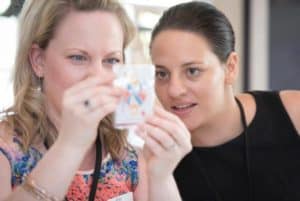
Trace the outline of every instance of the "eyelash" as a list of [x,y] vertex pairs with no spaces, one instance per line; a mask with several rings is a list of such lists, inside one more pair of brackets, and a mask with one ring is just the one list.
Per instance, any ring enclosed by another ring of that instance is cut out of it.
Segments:
[[102,62],[104,63],[108,63],[112,65],[117,64],[115,63],[119,63],[122,61],[120,59],[116,58],[110,58],[106,59]]
[[[201,71],[202,70],[197,67],[190,67],[185,70],[185,72],[187,77],[194,78],[198,77],[201,72]],[[156,79],[161,81],[165,81],[165,80],[169,79],[170,75],[170,73],[163,70],[156,70],[155,75]]]
[[[186,69],[186,71],[187,75],[191,77],[195,77],[199,76],[199,74],[201,71],[199,68],[195,67],[190,67]],[[189,74],[193,71],[194,73],[193,74]],[[198,73],[195,74],[196,71]]]
[[[165,71],[161,70],[157,70],[155,73],[155,75],[156,79],[161,80],[166,80],[167,78],[168,76],[169,78],[169,73]],[[161,74],[165,74],[165,78],[161,78],[160,76]]]
[[86,61],[87,59],[85,56],[81,55],[73,55],[69,56],[70,59],[74,61]]
[[[80,64],[88,60],[88,58],[86,56],[82,55],[71,55],[67,57],[73,61],[71,62],[77,63],[75,64]],[[104,64],[108,64],[110,66],[121,62],[121,60],[117,58],[107,58],[109,59],[104,59],[103,62]]]

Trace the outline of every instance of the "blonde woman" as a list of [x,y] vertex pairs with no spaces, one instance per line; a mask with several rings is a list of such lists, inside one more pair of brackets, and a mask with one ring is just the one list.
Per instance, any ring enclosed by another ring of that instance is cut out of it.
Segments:
[[[112,85],[113,78],[112,65],[124,62],[124,49],[133,37],[134,28],[123,9],[118,2],[111,0],[27,0],[21,12],[20,21],[19,45],[15,64],[14,85],[15,102],[11,108],[5,111],[6,116],[0,125],[0,200],[95,200],[99,201],[110,200],[153,200],[164,199],[165,194],[169,195],[171,200],[180,200],[174,180],[171,174],[175,163],[190,149],[189,142],[170,162],[172,168],[167,171],[164,179],[159,178],[153,171],[146,172],[146,164],[143,159],[142,155],[138,155],[127,143],[125,134],[112,128],[111,116],[123,92]],[[159,168],[163,159],[152,153],[154,150],[149,147],[147,157],[149,161],[147,169]],[[161,133],[160,137],[168,138],[171,143],[173,138],[167,133]],[[172,153],[172,146],[167,147],[163,142],[160,146],[166,147],[165,152]],[[184,126],[176,126],[179,130],[187,132]],[[169,188],[162,192],[164,186]],[[148,183],[147,175],[150,179]]]

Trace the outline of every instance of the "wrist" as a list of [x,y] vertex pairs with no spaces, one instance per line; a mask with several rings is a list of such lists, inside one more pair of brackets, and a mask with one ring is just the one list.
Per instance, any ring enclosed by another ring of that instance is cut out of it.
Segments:
[[57,152],[66,155],[75,156],[79,158],[84,157],[84,156],[88,149],[88,146],[77,146],[71,143],[70,143],[58,138],[55,142],[51,148],[52,150],[52,148],[59,151]]
[[182,201],[177,185],[173,176],[174,175],[166,175],[165,177],[161,178],[151,178],[151,175],[149,178],[149,199],[150,201],[163,200]]
[[149,182],[153,184],[154,184],[154,183],[159,185],[159,184],[163,185],[167,185],[168,183],[172,183],[174,182],[174,178],[173,175],[165,175],[149,174]]
[[29,174],[27,177],[26,175],[25,181],[21,186],[24,190],[30,194],[35,198],[39,200],[52,201],[57,201],[62,200],[48,192],[47,190],[35,182],[35,181]]

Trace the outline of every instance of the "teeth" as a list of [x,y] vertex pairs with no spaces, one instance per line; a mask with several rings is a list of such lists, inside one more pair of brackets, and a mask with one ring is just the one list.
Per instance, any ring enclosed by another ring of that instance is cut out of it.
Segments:
[[182,109],[186,108],[191,106],[191,104],[187,104],[185,105],[181,105],[175,106],[175,108]]

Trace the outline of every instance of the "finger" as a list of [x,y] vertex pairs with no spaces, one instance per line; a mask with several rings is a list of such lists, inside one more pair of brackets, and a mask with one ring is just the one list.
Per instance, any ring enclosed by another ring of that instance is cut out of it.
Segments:
[[153,126],[146,123],[145,128],[147,131],[147,137],[151,137],[152,138],[159,143],[167,150],[171,147],[174,146],[175,142],[173,138],[169,134],[165,132],[161,129],[158,127]]
[[186,125],[184,123],[179,117],[172,113],[165,110],[164,108],[158,106],[154,108],[154,110],[155,114],[162,118],[163,119],[169,119],[180,126],[180,127],[184,128],[187,132],[184,133],[189,135],[187,136],[191,136],[190,135],[187,128],[186,129]]
[[117,98],[121,98],[122,95],[124,91],[118,88],[105,86],[97,86],[99,87],[95,87],[92,89],[85,90],[75,94],[72,94],[67,97],[69,105],[70,104],[83,104],[87,101],[93,105],[97,106],[99,101],[96,100],[104,97],[105,96],[111,96]]
[[146,123],[155,127],[159,127],[160,128],[170,135],[173,139],[178,145],[184,145],[186,140],[190,139],[187,133],[189,133],[185,126],[183,126],[177,123],[177,122],[175,123],[169,119],[160,117],[155,115],[152,116],[147,118]]
[[154,139],[150,137],[146,137],[145,140],[145,145],[143,146],[147,146],[147,147],[153,154],[157,156],[161,156],[162,153],[166,152],[166,151],[159,142],[155,141]]
[[103,95],[100,95],[93,97],[93,99],[90,99],[90,103],[91,105],[90,109],[93,110],[97,108],[102,108],[106,105],[110,103],[113,103],[117,105],[120,102],[121,98],[116,96]]
[[163,108],[159,106],[155,106],[154,109],[154,114],[163,118],[166,118],[176,123],[180,123],[180,124],[182,123],[183,124],[179,118],[175,115],[167,111]]
[[114,79],[115,76],[111,75],[107,75],[107,76],[99,78],[99,76],[91,76],[76,84],[71,87],[68,91],[68,93],[75,93],[79,92],[83,90],[86,90],[87,88],[99,85],[112,85],[112,83]]
[[104,117],[114,112],[116,108],[118,103],[114,102],[109,102],[111,103],[108,103],[102,106],[103,107],[98,107],[98,108],[92,111],[87,113],[88,116],[89,114],[92,119],[96,119],[100,122]]

